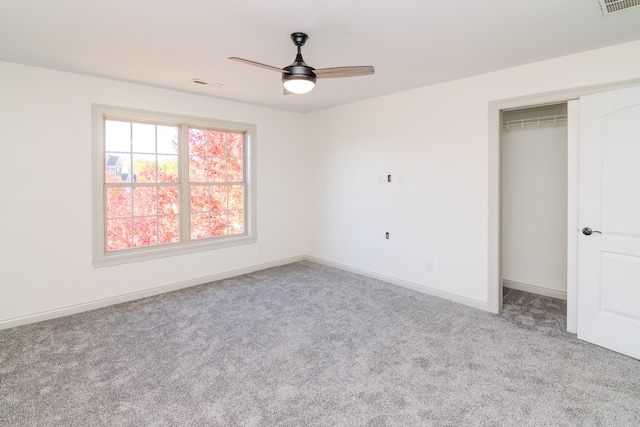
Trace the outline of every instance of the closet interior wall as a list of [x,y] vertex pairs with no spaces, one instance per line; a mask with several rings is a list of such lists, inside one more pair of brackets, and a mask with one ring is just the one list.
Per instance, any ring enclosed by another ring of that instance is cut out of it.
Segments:
[[502,229],[502,268],[503,286],[567,300],[567,150],[567,104],[553,105],[502,112],[502,171],[501,207]]

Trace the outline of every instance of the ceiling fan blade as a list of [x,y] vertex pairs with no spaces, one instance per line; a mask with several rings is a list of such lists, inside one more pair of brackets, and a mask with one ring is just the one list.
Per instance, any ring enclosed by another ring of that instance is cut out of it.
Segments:
[[283,95],[294,95],[294,93],[289,91],[285,88],[283,90]]
[[316,69],[313,71],[317,78],[332,78],[353,77],[374,74],[375,71],[373,66],[352,66],[350,67],[336,67],[330,68]]
[[250,65],[282,73],[289,73],[288,71],[272,66],[240,58],[236,57],[229,57],[230,60],[232,60]]

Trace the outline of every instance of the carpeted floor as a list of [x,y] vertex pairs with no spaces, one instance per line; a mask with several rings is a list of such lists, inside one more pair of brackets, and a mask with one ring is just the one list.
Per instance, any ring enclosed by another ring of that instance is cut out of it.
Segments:
[[555,334],[566,335],[567,323],[567,301],[508,288],[503,288],[503,311],[502,315],[505,319],[522,328],[549,334]]
[[0,426],[409,426],[640,426],[640,361],[579,341],[557,324],[517,306],[527,296],[507,295],[504,315],[491,314],[361,276],[306,261],[68,317],[0,331]]

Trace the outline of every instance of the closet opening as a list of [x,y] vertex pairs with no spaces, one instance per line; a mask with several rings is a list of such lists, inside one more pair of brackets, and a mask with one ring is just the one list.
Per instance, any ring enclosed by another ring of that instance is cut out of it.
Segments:
[[540,321],[566,332],[567,326],[567,226],[568,186],[568,133],[567,102],[555,104],[501,111],[500,168],[501,267],[503,304],[502,312],[513,319],[524,321]]

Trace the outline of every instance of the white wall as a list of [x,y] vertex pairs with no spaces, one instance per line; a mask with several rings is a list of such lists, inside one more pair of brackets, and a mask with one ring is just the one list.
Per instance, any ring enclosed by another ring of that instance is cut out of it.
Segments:
[[[567,121],[502,129],[502,272],[505,286],[565,299],[567,288]],[[547,107],[505,112],[502,121],[566,114],[566,103],[562,109]]]
[[[307,152],[307,253],[311,256],[373,274],[393,277],[424,287],[425,291],[445,292],[466,299],[476,306],[486,306],[488,289],[488,209],[489,177],[488,102],[610,82],[640,78],[640,42],[633,42],[422,88],[313,113],[307,116],[308,147]],[[376,173],[389,171],[404,173],[404,184],[376,184]],[[426,258],[433,260],[433,272],[425,268]],[[391,231],[391,240],[384,240],[384,231]]]
[[[150,87],[0,62],[0,152],[3,158],[0,173],[3,191],[0,213],[0,325],[5,321],[192,280],[304,255],[304,205],[302,115]],[[91,103],[103,104],[257,124],[258,158],[258,243],[143,262],[97,268],[92,267],[91,235],[92,225],[91,175]],[[263,244],[264,252],[258,252],[258,244]]]

